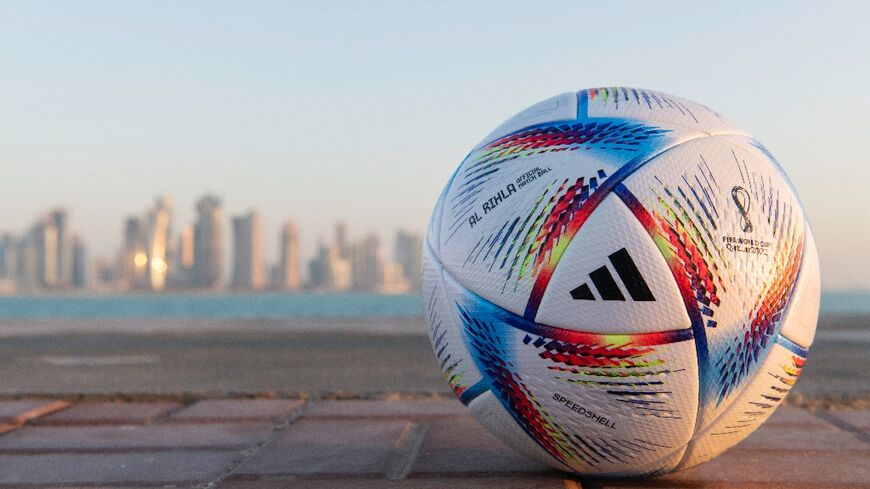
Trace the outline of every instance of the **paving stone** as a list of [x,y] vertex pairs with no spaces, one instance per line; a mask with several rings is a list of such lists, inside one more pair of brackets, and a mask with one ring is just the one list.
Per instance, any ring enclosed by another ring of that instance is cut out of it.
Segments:
[[464,417],[455,419],[434,421],[425,440],[415,463],[412,468],[412,476],[454,473],[484,474],[491,473],[557,473],[551,469],[519,454],[506,446],[488,432],[472,418]]
[[806,410],[795,406],[781,406],[774,411],[774,413],[764,422],[763,426],[796,426],[800,427],[815,426],[819,426],[832,427],[829,423]]
[[0,424],[15,424],[22,423],[30,419],[41,416],[64,408],[70,404],[63,401],[29,400],[7,400],[5,401],[0,401]]
[[763,425],[737,446],[742,449],[778,449],[782,450],[803,449],[836,451],[841,450],[861,450],[869,447],[862,443],[849,433],[832,427],[816,427],[812,426],[804,428],[770,427]]
[[680,482],[686,484],[704,484],[717,481],[730,483],[733,488],[744,482],[777,483],[795,483],[825,485],[832,487],[842,487],[849,484],[866,484],[870,479],[870,450],[845,450],[829,451],[807,450],[756,450],[734,449],[708,462],[685,471],[665,476],[655,480]]
[[[719,489],[831,489],[830,484],[811,484],[800,482],[740,482],[724,481],[682,482],[672,480],[650,479],[615,479],[617,480],[587,481],[586,487],[597,489]],[[867,485],[861,484],[838,484],[835,489],[867,489]]]
[[457,400],[453,399],[439,400],[331,400],[318,402],[303,415],[307,417],[404,417],[411,418],[449,416],[468,416],[468,409]]
[[64,450],[114,450],[172,448],[203,448],[220,449],[248,447],[268,437],[273,431],[272,425],[261,423],[253,424],[158,425],[144,426],[123,425],[119,426],[76,426],[72,427],[30,426],[17,430],[0,437],[0,452],[21,451],[38,451],[42,452]]
[[291,475],[332,474],[384,474],[395,444],[409,423],[403,420],[348,420],[344,419],[312,420],[302,418],[291,425],[267,446],[239,468],[238,474],[280,474]]
[[173,414],[170,418],[170,422],[216,422],[248,420],[285,420],[304,405],[304,400],[288,399],[225,399],[223,400],[206,400],[198,402]]
[[464,478],[408,479],[399,481],[392,481],[381,479],[353,479],[349,478],[317,480],[306,479],[302,480],[231,480],[218,485],[219,489],[333,489],[338,488],[371,489],[487,489],[495,488],[506,489],[581,489],[581,485],[573,486],[566,486],[560,477],[472,477]]
[[840,411],[829,411],[825,414],[836,418],[853,428],[862,431],[870,431],[870,410],[844,410]]
[[182,406],[178,403],[170,402],[143,403],[105,402],[84,402],[63,410],[35,420],[33,424],[42,425],[115,424],[150,424],[156,419],[166,415],[170,412]]
[[125,484],[194,483],[212,480],[226,472],[241,458],[237,452],[196,451],[173,451],[164,452],[109,454],[91,454],[75,453],[28,455],[0,455],[0,485],[62,484],[66,486],[73,484]]

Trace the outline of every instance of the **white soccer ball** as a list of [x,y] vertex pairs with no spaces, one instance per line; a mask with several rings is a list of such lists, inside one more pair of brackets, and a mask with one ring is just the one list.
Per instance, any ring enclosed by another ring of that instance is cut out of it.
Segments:
[[771,153],[758,141],[704,105],[657,92],[630,88],[600,88],[559,95],[532,106],[498,127],[465,158],[445,188],[434,210],[424,247],[424,298],[431,341],[442,370],[453,390],[480,423],[512,448],[559,469],[586,475],[654,475],[703,463],[747,437],[777,408],[797,380],[814,336],[819,306],[819,268],[815,245],[796,191]]

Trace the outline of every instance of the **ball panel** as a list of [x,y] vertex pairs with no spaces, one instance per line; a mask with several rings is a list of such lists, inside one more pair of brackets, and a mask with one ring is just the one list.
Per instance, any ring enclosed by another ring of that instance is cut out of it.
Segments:
[[629,335],[580,332],[534,323],[501,308],[468,291],[445,272],[445,285],[461,316],[469,349],[489,388],[518,426],[548,454],[577,472],[593,474],[620,474],[653,472],[675,464],[694,430],[698,389],[697,363],[691,332],[686,330]]
[[801,266],[796,284],[787,310],[782,325],[781,335],[800,346],[808,349],[813,341],[816,330],[820,304],[820,278],[818,256],[813,236],[808,226],[805,235],[805,249]]
[[[558,212],[562,201],[588,198],[589,192],[581,196],[577,181],[598,183],[609,175],[598,160],[580,155],[560,153],[551,155],[533,156],[512,162],[510,168],[490,175],[478,196],[474,195],[476,182],[467,187],[461,183],[455,184],[445,200],[444,219],[441,230],[442,262],[446,270],[472,291],[517,314],[524,314],[533,282],[532,277],[540,267],[540,261],[545,255],[543,239],[539,239],[544,227],[552,225],[550,217]],[[470,176],[467,182],[473,182],[476,177]]]
[[422,291],[429,336],[440,370],[454,393],[462,400],[473,394],[469,389],[479,383],[482,378],[466,346],[461,322],[455,312],[455,308],[449,298],[443,280],[441,267],[429,246],[424,246],[423,259]]
[[806,358],[805,350],[778,336],[769,353],[758,370],[758,374],[751,378],[733,402],[724,410],[704,429],[694,436],[679,469],[685,469],[706,461],[742,441],[764,422],[781,403],[801,374]]
[[500,125],[483,139],[482,145],[522,129],[538,124],[559,121],[574,120],[577,115],[577,95],[573,92],[567,92],[537,103],[518,113]]
[[560,470],[571,470],[569,466],[564,464],[545,451],[527,434],[507,411],[492,391],[487,391],[471,401],[468,407],[470,412],[478,422],[486,428],[497,438],[510,447],[531,459]]
[[672,127],[680,127],[709,134],[747,134],[743,130],[724,118],[708,107],[682,98],[656,91],[627,87],[604,87],[584,90],[580,92],[580,103],[588,105],[588,117],[624,118],[624,119],[649,121]]
[[802,211],[790,185],[765,155],[751,147],[734,143],[747,139],[736,136],[713,136],[687,142],[660,155],[627,179],[623,185],[649,215],[653,225],[648,228],[675,271],[675,275],[690,300],[686,302],[701,356],[701,429],[706,428],[732,401],[743,386],[756,372],[781,328],[783,314],[789,302],[803,251],[804,220]]
[[678,288],[663,256],[638,220],[616,195],[611,195],[600,204],[567,247],[545,292],[535,320],[540,323],[581,331],[608,333],[618,332],[624,334],[687,329],[691,325]]

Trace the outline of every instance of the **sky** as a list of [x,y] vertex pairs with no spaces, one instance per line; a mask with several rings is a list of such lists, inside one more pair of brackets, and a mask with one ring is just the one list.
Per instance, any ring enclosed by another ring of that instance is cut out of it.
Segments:
[[622,85],[659,90],[707,104],[751,132],[777,156],[799,191],[819,246],[824,288],[870,288],[870,215],[867,112],[870,107],[870,34],[865,25],[870,12],[867,2],[418,2],[136,2],[73,2],[3,1],[0,12],[0,231],[19,232],[55,205],[70,208],[73,224],[95,256],[111,256],[120,245],[124,217],[144,211],[160,193],[173,196],[175,229],[194,220],[194,202],[207,191],[221,195],[228,217],[256,207],[264,217],[268,256],[275,257],[279,224],[287,218],[296,221],[303,236],[303,252],[310,255],[318,239],[331,238],[334,221],[345,220],[353,237],[373,230],[389,241],[398,227],[422,232],[438,194],[465,154],[499,123],[525,107],[556,94],[588,87]]

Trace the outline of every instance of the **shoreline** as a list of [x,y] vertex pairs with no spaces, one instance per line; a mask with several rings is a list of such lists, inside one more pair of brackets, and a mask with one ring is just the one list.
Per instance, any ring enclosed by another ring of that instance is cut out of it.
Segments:
[[[147,317],[97,317],[65,318],[53,316],[41,317],[0,317],[0,338],[8,337],[62,334],[98,334],[105,333],[134,335],[161,333],[190,334],[232,332],[291,333],[340,333],[406,335],[427,335],[427,326],[421,314],[410,315],[349,315],[280,317],[195,317],[173,316]],[[816,336],[816,340],[870,342],[870,314],[822,314],[819,319]]]

